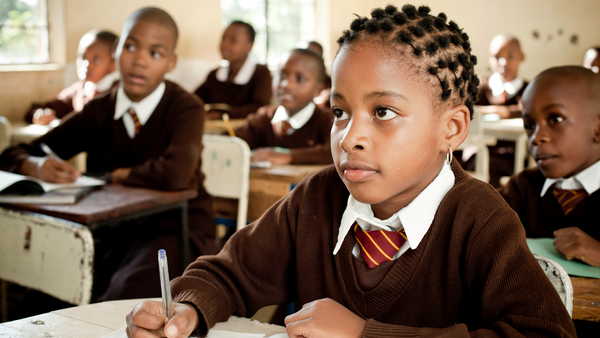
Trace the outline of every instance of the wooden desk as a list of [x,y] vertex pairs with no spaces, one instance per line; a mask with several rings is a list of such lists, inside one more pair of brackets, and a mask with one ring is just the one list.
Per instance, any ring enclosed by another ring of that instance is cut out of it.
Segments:
[[[248,213],[247,220],[250,222],[255,220],[262,216],[265,211],[291,190],[304,178],[310,174],[326,167],[326,165],[276,165],[271,168],[265,169],[251,168],[250,172],[249,193]],[[237,212],[237,202],[233,200],[219,198],[214,201],[214,209],[217,215],[235,219]]]
[[53,128],[53,127],[46,125],[40,125],[28,124],[24,123],[16,123],[12,125],[11,132],[11,143],[14,145],[21,143],[28,142],[31,140],[41,136],[45,134]]
[[481,122],[484,134],[496,137],[499,140],[515,141],[515,152],[514,173],[516,174],[520,172],[524,169],[524,162],[528,159],[527,140],[527,136],[523,124],[523,120],[520,118],[513,119],[503,119],[496,121],[483,121]]
[[[125,333],[125,317],[140,300],[128,300],[112,301],[69,308],[19,320],[0,324],[0,337],[74,337],[97,338],[104,337],[108,335],[112,337],[128,337]],[[237,332],[262,333],[268,336],[279,333],[286,333],[285,327],[261,323],[256,321],[232,316],[227,322],[217,323],[214,329]]]
[[197,191],[192,189],[174,192],[169,192],[123,186],[116,184],[109,184],[91,193],[76,204],[69,205],[14,204],[5,206],[10,209],[33,212],[71,221],[88,226],[92,230],[102,227],[175,209],[181,209],[180,230],[180,236],[182,255],[182,263],[185,268],[189,262],[189,246],[187,202],[197,196]]
[[[204,131],[207,134],[217,134],[219,135],[227,132],[226,126],[223,120],[205,120]],[[231,124],[234,129],[246,123],[246,119],[230,119]]]
[[589,321],[600,322],[600,279],[577,277],[572,276],[571,280],[574,292],[573,309],[573,319]]

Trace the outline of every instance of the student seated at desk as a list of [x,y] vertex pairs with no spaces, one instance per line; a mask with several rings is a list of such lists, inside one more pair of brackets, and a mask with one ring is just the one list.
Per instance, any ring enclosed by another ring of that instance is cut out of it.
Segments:
[[530,336],[575,337],[574,325],[555,290],[528,249],[522,226],[516,215],[491,186],[468,176],[452,158],[451,153],[467,136],[478,88],[467,34],[442,13],[431,17],[428,7],[403,6],[401,13],[393,5],[373,10],[371,19],[358,17],[339,40],[340,50],[333,64],[332,110],[335,117],[331,144],[335,164],[310,176],[254,223],[237,232],[217,256],[201,257],[189,266],[183,276],[171,281],[175,315],[167,322],[161,301],[140,302],[127,317],[129,337],[152,337],[146,329],[172,337],[187,337],[191,332],[203,336],[216,322],[227,320],[231,314],[249,316],[264,305],[295,301],[303,308],[285,319],[288,337],[507,337]]
[[599,73],[600,71],[600,47],[593,47],[588,49],[584,55],[584,60],[583,58],[582,66],[593,71],[595,73]]
[[[323,83],[323,89],[319,95],[313,100],[317,106],[323,109],[329,109],[330,107],[331,80],[330,76],[326,74],[325,79]],[[319,42],[315,41],[311,41],[307,43],[306,49],[313,51],[323,59],[323,47]]]
[[[82,110],[45,135],[27,144],[23,144],[7,149],[0,157],[0,169],[40,178],[49,182],[71,182],[81,174],[66,162],[45,157],[39,145],[45,142],[60,158],[67,159],[83,151],[88,152],[87,172],[108,172],[112,174],[112,182],[133,186],[161,190],[197,189],[199,197],[189,202],[190,236],[195,255],[216,253],[211,199],[202,185],[204,177],[200,170],[204,116],[202,103],[175,83],[165,80],[164,75],[175,67],[177,59],[175,50],[178,34],[177,26],[169,14],[158,8],[143,8],[133,13],[124,24],[115,54],[122,80],[109,94],[93,99]],[[94,301],[160,296],[160,288],[148,281],[157,279],[157,249],[169,247],[175,261],[171,272],[178,274],[176,229],[169,228],[172,214],[129,222],[113,227],[102,228],[94,232],[95,252]]]
[[220,46],[220,50],[223,60],[228,62],[228,66],[222,66],[210,72],[205,81],[194,93],[207,104],[227,104],[229,109],[211,109],[207,114],[208,119],[221,119],[222,112],[227,112],[232,119],[244,118],[262,106],[267,105],[271,102],[272,91],[271,86],[272,80],[269,69],[265,65],[261,65],[250,55],[255,37],[255,30],[250,24],[240,21],[234,21],[225,29]]
[[253,151],[251,162],[266,161],[278,164],[333,164],[329,142],[333,119],[330,112],[319,108],[313,103],[313,99],[320,94],[326,74],[323,59],[311,50],[305,49],[296,49],[291,52],[281,67],[277,91],[279,105],[262,107],[250,118],[246,124],[235,129],[235,135],[245,140]]
[[61,119],[73,111],[78,112],[82,110],[84,105],[95,97],[107,93],[118,84],[118,75],[112,55],[114,45],[118,38],[114,33],[108,31],[92,30],[85,34],[79,42],[76,66],[79,80],[59,93],[56,100],[48,102],[42,105],[34,104],[26,115],[25,120],[30,123],[46,125],[56,119]]
[[523,99],[523,119],[528,138],[529,153],[535,158],[539,168],[526,170],[513,177],[501,191],[507,202],[518,214],[524,226],[528,237],[546,237],[555,238],[554,243],[557,250],[567,259],[578,259],[594,266],[600,266],[600,228],[598,224],[600,215],[600,150],[600,77],[584,67],[569,66],[548,69],[535,78],[525,92]]

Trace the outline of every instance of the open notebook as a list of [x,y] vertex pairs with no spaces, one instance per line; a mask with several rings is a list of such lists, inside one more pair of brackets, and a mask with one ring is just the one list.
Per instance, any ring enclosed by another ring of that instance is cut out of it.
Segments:
[[[288,335],[285,333],[279,333],[271,335],[252,333],[246,333],[227,331],[211,329],[206,337],[207,338],[262,338],[266,337],[271,338],[288,338]],[[126,331],[127,326],[124,326],[110,334],[103,337],[104,338],[128,338]]]
[[57,184],[45,182],[37,178],[12,173],[3,171],[0,171],[0,203],[23,204],[72,204],[76,202],[95,187],[105,185],[105,181],[85,176],[79,177],[75,182],[66,184]]

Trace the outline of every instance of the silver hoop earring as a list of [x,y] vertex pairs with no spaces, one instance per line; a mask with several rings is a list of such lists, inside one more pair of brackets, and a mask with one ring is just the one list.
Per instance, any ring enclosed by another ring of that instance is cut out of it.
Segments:
[[451,164],[453,158],[453,154],[451,146],[448,146],[449,151],[446,157],[446,164],[449,165]]

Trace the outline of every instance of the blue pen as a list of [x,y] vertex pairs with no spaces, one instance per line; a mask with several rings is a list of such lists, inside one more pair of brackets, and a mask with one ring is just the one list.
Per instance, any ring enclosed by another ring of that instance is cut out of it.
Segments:
[[171,294],[170,282],[166,252],[163,248],[158,251],[158,258],[161,288],[163,304],[165,309],[165,314],[170,320],[173,315],[172,301]]

